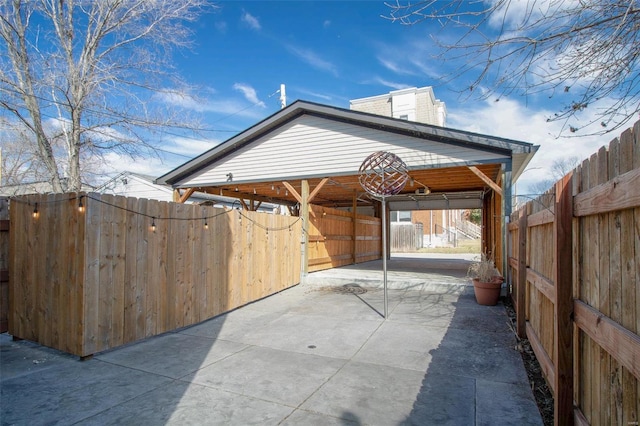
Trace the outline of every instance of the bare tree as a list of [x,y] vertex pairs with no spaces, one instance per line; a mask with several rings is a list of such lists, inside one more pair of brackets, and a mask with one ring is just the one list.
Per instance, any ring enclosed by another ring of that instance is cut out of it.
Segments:
[[[170,91],[178,85],[172,78],[170,59],[173,49],[188,46],[190,32],[184,24],[195,20],[207,5],[207,0],[102,0],[98,1],[50,0],[0,0],[0,105],[14,120],[13,124],[27,132],[34,142],[34,159],[45,167],[55,191],[76,191],[81,189],[82,163],[111,152],[133,156],[153,152],[153,145],[148,141],[149,131],[166,126],[183,126],[185,122],[174,120],[167,110],[153,110],[149,101],[160,91]],[[69,185],[62,186],[64,176]]]
[[470,76],[471,82],[464,85],[464,91],[480,92],[480,97],[500,96],[512,94],[526,95],[543,94],[564,104],[547,120],[563,122],[562,129],[574,133],[597,122],[600,129],[590,134],[607,133],[618,128],[640,112],[640,5],[638,0],[502,0],[480,1],[454,0],[428,0],[413,2],[399,0],[389,5],[390,9],[389,19],[408,25],[424,22],[438,24],[440,35],[433,36],[441,49],[438,59],[459,61],[460,68],[447,77],[450,81],[464,75]]
[[542,179],[529,185],[527,189],[529,193],[536,195],[545,193],[549,189],[558,181],[564,177],[567,174],[576,168],[580,163],[580,158],[577,156],[569,156],[571,157],[560,158],[553,161],[550,168],[551,174],[551,178]]

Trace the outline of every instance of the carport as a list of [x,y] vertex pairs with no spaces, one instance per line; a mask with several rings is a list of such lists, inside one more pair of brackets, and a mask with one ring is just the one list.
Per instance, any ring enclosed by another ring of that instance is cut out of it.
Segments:
[[299,215],[303,221],[301,270],[304,277],[310,271],[325,269],[381,258],[381,203],[362,190],[358,178],[358,170],[363,160],[374,151],[389,151],[400,157],[408,167],[410,179],[401,194],[386,198],[385,208],[391,211],[402,210],[461,209],[482,208],[482,250],[493,252],[500,270],[505,271],[505,220],[511,213],[513,185],[539,147],[529,143],[359,112],[305,101],[297,101],[215,147],[157,179],[156,183],[174,187],[174,201],[185,202],[195,191],[237,198],[239,207],[254,211],[264,202],[286,206],[292,215]]

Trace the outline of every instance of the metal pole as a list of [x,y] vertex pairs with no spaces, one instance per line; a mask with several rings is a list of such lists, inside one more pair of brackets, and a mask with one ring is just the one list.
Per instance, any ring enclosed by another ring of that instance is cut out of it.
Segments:
[[383,268],[384,299],[384,319],[388,318],[388,306],[387,283],[387,240],[386,233],[387,235],[386,208],[385,198],[383,194],[381,197],[382,207],[382,246]]

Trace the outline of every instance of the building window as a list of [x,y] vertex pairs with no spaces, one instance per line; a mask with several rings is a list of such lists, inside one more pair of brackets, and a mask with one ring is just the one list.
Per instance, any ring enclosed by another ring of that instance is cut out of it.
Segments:
[[407,114],[401,114],[403,115],[399,115],[399,119],[406,120],[410,119],[409,118]]
[[391,211],[391,222],[411,222],[411,211]]

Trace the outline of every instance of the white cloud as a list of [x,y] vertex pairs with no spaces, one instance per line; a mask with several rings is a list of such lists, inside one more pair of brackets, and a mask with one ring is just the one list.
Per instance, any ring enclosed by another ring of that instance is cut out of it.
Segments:
[[391,60],[385,55],[378,55],[377,58],[378,62],[386,68],[391,71],[395,73],[407,75],[416,75],[413,71],[406,68],[402,66],[396,62]]
[[241,22],[242,22],[248,25],[252,29],[257,31],[261,30],[261,25],[258,19],[249,13],[245,11],[244,11],[241,17]]
[[227,23],[225,21],[219,21],[214,24],[217,31],[224,34],[225,32],[226,34],[228,26]]
[[107,176],[116,174],[121,172],[126,171],[158,177],[173,169],[188,160],[182,157],[176,157],[170,161],[164,161],[157,157],[146,157],[143,162],[139,159],[134,159],[128,156],[118,154],[113,151],[104,156],[104,164],[100,172]]
[[200,99],[188,94],[166,93],[160,93],[157,99],[161,102],[165,102],[178,107],[201,113],[216,113],[226,115],[235,115],[248,118],[256,119],[263,118],[263,114],[255,110],[247,109],[246,104],[239,100],[228,98],[223,98],[219,95],[214,99]]
[[92,171],[96,173],[110,176],[121,172],[128,171],[158,177],[162,175],[195,157],[218,145],[221,141],[217,140],[203,139],[198,139],[176,136],[170,136],[159,148],[157,155],[150,155],[143,158],[131,158],[130,156],[112,152],[107,153],[101,161],[102,165],[100,168]]
[[311,50],[291,45],[286,45],[287,50],[296,56],[303,61],[307,63],[315,68],[325,71],[329,72],[335,76],[338,76],[338,72],[336,66],[332,63],[320,57],[318,54]]
[[364,82],[366,84],[379,84],[393,89],[396,90],[404,89],[412,86],[407,84],[391,81],[382,78],[378,76],[376,76],[371,79]]
[[302,94],[307,95],[324,100],[325,101],[330,101],[334,99],[331,95],[320,93],[306,89],[302,88],[295,88],[295,91],[299,92]]
[[561,131],[562,123],[556,122],[547,122],[547,117],[551,115],[550,111],[540,110],[530,110],[524,105],[514,100],[508,99],[503,99],[498,102],[490,101],[468,104],[456,109],[450,108],[447,118],[449,127],[488,135],[502,137],[531,143],[541,146],[528,166],[529,171],[525,172],[518,181],[518,193],[525,193],[529,185],[546,179],[552,179],[551,166],[554,160],[563,159],[574,156],[579,157],[581,161],[597,151],[600,147],[609,143],[617,133],[601,136],[587,136],[576,138],[557,138]]
[[435,79],[441,78],[443,72],[442,67],[435,66],[436,62],[429,60],[433,57],[434,51],[434,47],[433,43],[422,40],[408,39],[403,42],[403,48],[399,48],[397,44],[389,44],[381,42],[376,43],[374,47],[377,52],[376,58],[380,64],[389,70],[397,74],[402,75],[428,77]]
[[192,157],[199,155],[218,145],[222,141],[215,139],[198,139],[182,137],[176,137],[171,138],[170,144],[164,148],[168,151]]
[[263,102],[259,100],[255,89],[247,84],[241,83],[236,83],[233,85],[233,89],[242,93],[247,100],[253,104],[260,106],[264,108],[267,106]]

